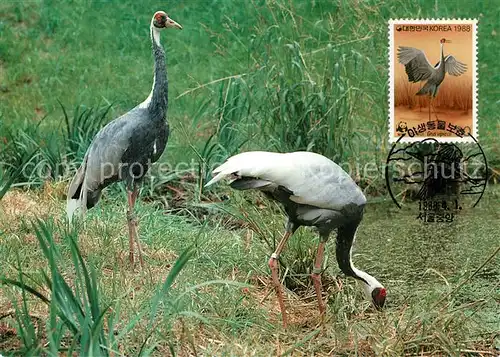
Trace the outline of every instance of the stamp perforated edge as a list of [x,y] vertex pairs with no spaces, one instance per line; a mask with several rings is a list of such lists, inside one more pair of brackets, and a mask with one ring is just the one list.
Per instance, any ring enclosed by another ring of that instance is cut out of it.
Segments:
[[[395,130],[394,115],[394,74],[395,64],[393,59],[394,37],[394,24],[454,24],[458,23],[463,24],[471,24],[473,28],[472,40],[474,53],[473,57],[472,70],[473,75],[472,88],[473,95],[472,106],[473,134],[477,141],[479,136],[478,129],[478,91],[477,80],[478,82],[477,65],[478,50],[477,43],[477,33],[478,19],[406,19],[390,19],[388,22],[388,35],[389,49],[388,53],[389,71],[389,104],[389,126],[388,124],[389,143],[393,144],[400,138],[393,135]],[[416,142],[431,138],[439,142],[460,143],[475,143],[474,139],[468,136],[460,137],[456,136],[440,137],[419,136],[413,138],[406,136],[399,142],[407,143]]]

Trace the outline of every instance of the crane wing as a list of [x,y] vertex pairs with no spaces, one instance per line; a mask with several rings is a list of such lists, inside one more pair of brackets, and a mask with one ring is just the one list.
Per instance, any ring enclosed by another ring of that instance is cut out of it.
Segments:
[[424,52],[418,49],[410,47],[400,46],[398,49],[398,58],[399,62],[405,66],[405,70],[408,76],[409,82],[417,82],[428,79],[435,72],[435,68],[431,65],[426,56]]
[[98,133],[95,138],[89,149],[86,176],[86,185],[88,189],[95,190],[107,180],[118,175],[119,171],[120,160],[126,150],[127,150],[132,132],[127,124],[126,120],[117,120],[111,122]]
[[297,152],[284,154],[268,152],[247,152],[232,157],[213,171],[214,178],[205,186],[213,184],[227,177],[233,180],[243,177],[257,178],[264,186],[268,183],[283,187],[292,192],[291,200],[298,203],[328,209],[339,210],[351,203],[362,205],[366,203],[366,199],[360,189],[346,172],[332,161],[321,155],[309,152]]
[[131,139],[140,129],[139,125],[145,121],[141,117],[145,109],[135,108],[122,116],[110,122],[98,132],[88,150],[85,177],[86,188],[90,190],[95,190],[104,185],[117,180],[122,163],[123,156],[129,148],[131,144]]
[[463,74],[467,71],[467,65],[457,60],[454,56],[450,55],[449,55],[445,57],[445,71],[454,76],[459,76]]

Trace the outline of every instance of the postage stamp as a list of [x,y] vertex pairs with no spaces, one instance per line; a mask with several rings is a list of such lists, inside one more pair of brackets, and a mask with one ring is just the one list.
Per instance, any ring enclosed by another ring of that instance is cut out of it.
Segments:
[[420,141],[426,138],[433,138],[440,142],[474,142],[470,135],[477,138],[477,20],[444,19],[418,20],[389,20],[389,67],[390,71],[389,122],[389,141],[412,142]]

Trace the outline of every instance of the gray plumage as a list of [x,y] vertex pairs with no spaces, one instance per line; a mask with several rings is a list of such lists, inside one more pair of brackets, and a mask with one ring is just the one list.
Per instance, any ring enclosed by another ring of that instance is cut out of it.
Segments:
[[153,32],[157,30],[151,25],[152,50],[155,64],[154,73],[154,83],[150,96],[143,102],[125,114],[107,124],[104,128],[99,131],[87,151],[81,166],[78,170],[68,189],[68,215],[71,221],[74,210],[79,208],[84,212],[94,206],[99,200],[103,189],[111,183],[123,180],[130,190],[141,181],[149,169],[150,165],[158,160],[166,147],[169,131],[169,127],[166,118],[168,103],[168,84],[164,49],[155,41]]
[[166,119],[168,104],[168,84],[165,60],[165,53],[160,44],[160,29],[175,28],[182,29],[181,25],[172,20],[164,11],[158,11],[153,16],[150,26],[150,34],[155,65],[154,70],[154,77],[152,90],[146,100],[125,114],[109,123],[97,134],[86,153],[82,164],[69,186],[67,198],[67,213],[70,224],[74,213],[78,209],[82,215],[99,201],[103,189],[113,182],[124,181],[126,185],[128,203],[127,220],[129,232],[129,262],[134,265],[134,244],[137,244],[141,266],[144,266],[137,229],[138,221],[134,212],[135,203],[139,194],[139,185],[153,163],[159,159],[166,146],[169,133],[169,127]]
[[464,63],[460,62],[452,55],[444,56],[443,44],[447,41],[443,39],[441,42],[441,57],[439,62],[434,66],[429,62],[423,51],[415,48],[402,46],[398,47],[398,61],[405,66],[405,70],[409,81],[415,83],[421,81],[427,80],[426,84],[415,94],[420,95],[428,95],[434,97],[436,96],[440,85],[444,79],[446,73],[455,76],[460,76],[466,72],[467,67]]

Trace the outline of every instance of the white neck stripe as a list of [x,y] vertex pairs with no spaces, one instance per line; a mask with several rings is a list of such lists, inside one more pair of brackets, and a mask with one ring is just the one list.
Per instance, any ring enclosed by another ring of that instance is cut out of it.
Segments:
[[[150,27],[150,32],[151,40],[155,42],[157,46],[160,46],[160,31],[154,26],[153,21],[155,20],[152,20]],[[154,75],[153,82],[151,91],[147,98],[143,102],[139,104],[139,108],[147,108],[149,105],[152,99],[154,89],[156,80],[156,72],[155,70]]]
[[352,247],[354,243],[356,236],[353,239],[353,243],[350,250],[349,255],[349,263],[351,267],[351,268],[355,274],[364,280],[363,283],[366,292],[371,294],[372,290],[378,287],[383,287],[381,283],[374,277],[367,273],[355,267],[352,261]]
[[157,46],[160,46],[160,31],[159,29],[155,27],[153,23],[154,19],[151,21],[150,30],[152,38],[152,40],[154,40]]

